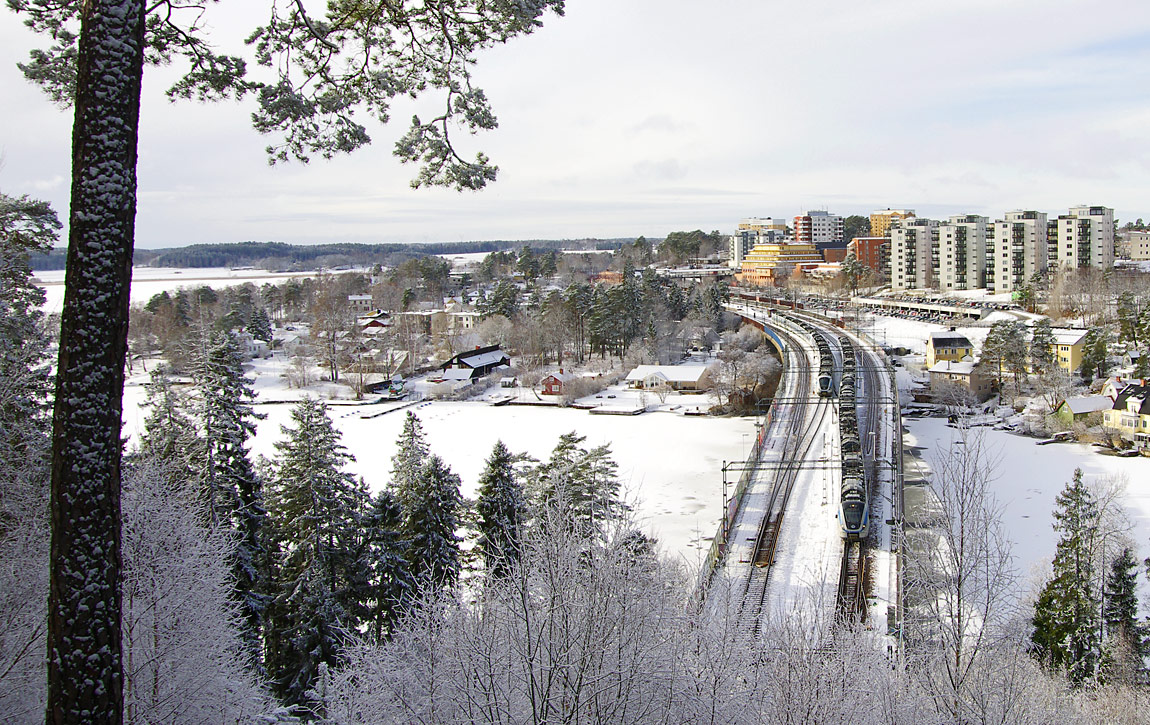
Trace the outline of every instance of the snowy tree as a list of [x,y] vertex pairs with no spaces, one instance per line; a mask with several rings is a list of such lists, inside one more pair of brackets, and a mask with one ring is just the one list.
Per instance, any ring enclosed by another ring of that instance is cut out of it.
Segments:
[[412,573],[421,586],[430,588],[449,587],[455,584],[460,568],[459,538],[456,533],[460,523],[460,478],[452,472],[439,456],[431,454],[417,470],[410,491],[410,505],[405,507],[403,531],[408,544],[407,557]]
[[48,355],[50,340],[42,309],[45,292],[33,283],[29,256],[50,250],[61,224],[48,204],[25,197],[14,198],[0,193],[0,712],[15,722],[43,717],[44,706],[46,603],[48,588],[48,537],[49,435],[50,375]]
[[1105,632],[1103,649],[1102,672],[1106,680],[1132,684],[1137,673],[1143,669],[1143,658],[1146,653],[1146,628],[1139,622],[1138,613],[1137,578],[1137,563],[1130,547],[1124,547],[1120,555],[1112,560],[1102,591],[1102,614]]
[[195,486],[186,481],[161,458],[148,457],[139,460],[126,475],[124,489],[124,626],[123,630],[125,721],[138,723],[249,722],[275,708],[273,702],[255,681],[250,649],[245,642],[244,615],[232,594],[236,540],[229,531],[205,526]]
[[342,469],[351,458],[342,445],[322,403],[305,399],[292,410],[292,427],[284,426],[285,439],[277,444],[278,455],[268,497],[269,529],[269,552],[272,559],[272,600],[268,606],[265,649],[266,667],[276,689],[291,703],[305,703],[321,663],[333,664],[340,653],[341,632],[356,628],[354,613],[361,605],[363,592],[357,589],[362,561],[360,542],[368,495],[364,485]]
[[271,343],[273,335],[270,319],[264,307],[260,306],[254,309],[250,320],[247,326],[247,331],[251,334],[254,339],[260,340],[266,343]]
[[[195,353],[191,371],[198,397],[196,407],[206,450],[202,460],[201,491],[210,526],[235,530],[239,541],[234,555],[236,593],[244,608],[248,639],[253,653],[259,652],[258,639],[265,599],[259,590],[266,566],[266,554],[263,541],[267,515],[265,508],[262,483],[252,467],[246,447],[248,439],[255,433],[255,420],[263,418],[252,406],[255,394],[243,371],[239,351],[230,333],[217,331]],[[200,339],[206,338],[206,331],[201,330]]]
[[144,406],[149,411],[144,423],[144,429],[140,436],[138,457],[163,462],[185,484],[194,486],[198,490],[203,485],[204,463],[208,458],[208,451],[205,439],[199,436],[196,425],[186,412],[192,407],[186,396],[176,389],[170,377],[170,368],[162,363],[151,371],[149,382],[145,384],[146,396]]
[[934,462],[930,490],[937,502],[940,522],[935,529],[941,541],[906,559],[906,585],[917,603],[908,614],[908,649],[915,661],[912,669],[924,690],[930,693],[940,716],[953,723],[977,720],[980,680],[986,676],[988,663],[1007,649],[1014,650],[1017,644],[1010,636],[1014,620],[1012,605],[1016,579],[1010,552],[1010,544],[1001,520],[1001,507],[993,493],[994,471],[998,462],[989,457],[983,437],[967,431],[962,444],[942,453]]
[[519,558],[525,515],[525,501],[522,483],[515,469],[517,459],[500,440],[495,445],[479,478],[479,494],[477,504],[480,537],[478,546],[488,572],[492,577],[500,577],[506,574]]
[[610,455],[610,448],[606,444],[587,450],[580,445],[587,439],[572,431],[561,436],[548,461],[537,468],[532,474],[536,512],[544,510],[560,512],[567,525],[585,533],[606,531],[608,525],[628,510],[620,496],[620,484],[616,473],[617,467]]
[[1035,605],[1032,639],[1034,654],[1042,661],[1056,668],[1065,670],[1073,683],[1081,683],[1095,676],[1099,654],[1099,607],[1097,590],[1094,581],[1094,538],[1097,534],[1098,507],[1093,495],[1084,482],[1081,469],[1076,469],[1073,477],[1056,499],[1055,528],[1059,535],[1053,565],[1053,575],[1041,591]]
[[403,614],[408,610],[417,593],[417,585],[407,558],[408,545],[403,532],[403,511],[391,491],[384,489],[373,498],[364,525],[364,546],[362,571],[367,577],[364,595],[360,603],[363,608],[361,617],[370,625],[368,631],[373,641],[380,642],[390,633]]
[[420,420],[414,413],[408,411],[405,416],[403,427],[397,442],[397,452],[392,459],[391,487],[397,501],[405,512],[409,511],[419,504],[416,488],[419,470],[428,457],[430,450],[424,437]]

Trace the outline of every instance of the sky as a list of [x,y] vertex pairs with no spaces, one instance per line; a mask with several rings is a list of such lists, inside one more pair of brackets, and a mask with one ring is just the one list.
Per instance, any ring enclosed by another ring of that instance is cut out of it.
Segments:
[[[1078,204],[1109,205],[1122,222],[1150,216],[1150,4],[1142,0],[811,0],[804,2],[645,0],[571,0],[563,17],[548,14],[538,32],[480,54],[474,78],[491,100],[500,128],[459,139],[467,157],[483,150],[500,168],[499,180],[479,193],[409,188],[416,168],[401,164],[390,152],[419,103],[396,103],[390,125],[369,128],[375,144],[333,161],[268,166],[263,151],[269,140],[251,129],[247,103],[168,103],[162,92],[177,76],[173,68],[146,68],[141,126],[137,248],[157,248],[216,242],[368,243],[633,237],[700,228],[730,233],[744,216],[792,217],[812,208],[849,216],[889,207],[915,209],[921,217],[975,213],[999,219],[1007,209],[1035,209],[1057,215]],[[41,197],[67,216],[71,114],[54,107],[16,68],[32,47],[47,46],[5,8],[0,15],[0,193]],[[209,19],[221,49],[238,50],[264,1],[213,5]]]

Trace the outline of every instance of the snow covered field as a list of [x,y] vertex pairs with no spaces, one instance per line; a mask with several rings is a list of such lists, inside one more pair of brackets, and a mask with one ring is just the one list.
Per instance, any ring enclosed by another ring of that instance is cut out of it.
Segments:
[[[1045,577],[1049,575],[1049,561],[1053,556],[1057,536],[1052,528],[1055,497],[1072,477],[1075,467],[1081,468],[1087,481],[1113,479],[1125,484],[1124,502],[1131,523],[1130,538],[1137,549],[1135,555],[1138,562],[1150,554],[1150,460],[1143,458],[1123,458],[1101,455],[1089,446],[1075,442],[1038,446],[1036,439],[987,428],[973,428],[966,432],[967,446],[979,437],[994,461],[995,475],[992,488],[1004,509],[1003,520],[1012,542],[1016,564],[1025,588],[1032,576]],[[963,435],[958,429],[947,426],[943,418],[906,419],[903,424],[909,429],[906,444],[924,447],[921,460],[929,467],[938,454],[951,448]]]
[[[424,402],[408,409],[420,417],[430,447],[461,477],[464,496],[475,497],[480,472],[496,440],[500,439],[514,452],[524,452],[545,461],[561,434],[574,431],[587,437],[585,448],[609,443],[627,497],[645,530],[659,539],[663,552],[693,565],[701,561],[717,528],[722,505],[722,462],[744,458],[755,435],[754,418],[687,417],[664,411],[634,416],[593,415],[582,409],[517,406],[494,407],[484,402]],[[396,410],[374,418],[363,418],[388,409],[384,406],[333,405],[329,411],[346,447],[357,459],[348,469],[363,478],[373,491],[386,485],[406,410]],[[282,426],[290,422],[290,404],[260,404],[256,410],[269,416],[260,422],[252,446],[253,454],[273,457]],[[137,377],[125,390],[125,432],[134,435],[142,425],[143,377]],[[269,374],[256,378],[262,399],[298,397]]]
[[[259,286],[269,282],[280,283],[289,278],[300,278],[316,276],[314,271],[295,273],[274,273],[256,269],[200,268],[190,269],[134,267],[130,296],[132,304],[145,303],[155,295],[165,291],[173,292],[181,288],[192,288],[206,285],[217,289],[251,282]],[[65,270],[49,270],[36,272],[35,279],[45,291],[47,297],[44,309],[48,313],[60,313],[63,303]]]

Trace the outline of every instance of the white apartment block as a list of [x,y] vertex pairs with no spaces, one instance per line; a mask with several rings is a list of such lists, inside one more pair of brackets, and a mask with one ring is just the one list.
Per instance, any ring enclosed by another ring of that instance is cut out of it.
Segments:
[[938,246],[939,228],[937,221],[919,217],[913,217],[895,221],[889,230],[890,242],[890,281],[892,290],[927,288],[933,285],[933,271],[931,261],[932,249]]
[[826,211],[807,211],[806,214],[794,217],[794,233],[796,242],[814,244],[834,244],[842,242],[844,234],[844,222],[841,216],[833,215]]
[[1048,253],[1047,240],[1047,216],[1044,212],[1015,210],[1007,212],[1004,220],[999,220],[988,226],[988,236],[986,248],[986,288],[996,293],[1013,292],[1025,286],[1036,273],[1047,268]]
[[1048,230],[1048,261],[1052,270],[1060,267],[1066,268],[1093,267],[1106,270],[1113,267],[1115,234],[1113,209],[1100,206],[1077,206],[1069,209],[1069,213],[1050,222]]
[[950,217],[948,221],[939,225],[936,242],[931,248],[931,261],[933,285],[941,290],[965,290],[982,288],[985,283],[985,266],[989,218],[975,215],[957,215]]

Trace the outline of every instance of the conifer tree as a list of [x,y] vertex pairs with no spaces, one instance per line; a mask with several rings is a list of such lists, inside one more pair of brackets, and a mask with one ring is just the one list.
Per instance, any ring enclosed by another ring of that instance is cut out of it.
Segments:
[[270,320],[264,307],[260,306],[255,308],[247,325],[247,331],[251,334],[253,338],[269,344],[272,340],[273,334]]
[[140,439],[138,458],[162,462],[166,470],[179,479],[182,485],[195,490],[200,490],[203,462],[207,459],[206,441],[197,434],[196,426],[187,413],[190,403],[172,384],[169,366],[162,364],[154,368],[146,385],[145,405],[149,410]]
[[1042,318],[1035,323],[1033,328],[1029,352],[1031,365],[1035,371],[1040,374],[1047,372],[1054,363],[1054,339],[1050,319]]
[[522,483],[515,469],[516,458],[501,440],[496,442],[479,480],[479,496],[477,504],[480,537],[478,546],[488,572],[491,577],[500,577],[506,574],[519,559],[524,524],[525,504]]
[[399,449],[392,459],[392,469],[391,486],[397,502],[406,513],[419,504],[416,491],[418,472],[430,452],[424,436],[420,419],[413,413],[408,410],[397,445]]
[[210,525],[227,527],[235,531],[239,541],[235,554],[234,566],[237,597],[241,604],[246,626],[245,636],[254,654],[258,651],[258,636],[266,598],[259,592],[266,565],[263,539],[267,516],[262,485],[248,458],[247,441],[255,432],[255,421],[264,417],[252,408],[255,393],[243,372],[241,358],[234,339],[227,332],[215,332],[193,362],[192,373],[198,393],[198,412],[206,447],[206,456],[201,479],[203,496]]
[[416,594],[417,585],[406,557],[407,543],[403,531],[403,511],[392,492],[385,489],[373,498],[364,525],[365,548],[361,570],[368,576],[361,603],[363,610],[362,618],[369,623],[371,637],[376,642],[382,642],[391,631]]
[[289,703],[304,703],[322,664],[335,665],[340,651],[341,632],[354,630],[359,624],[353,613],[361,606],[360,571],[363,562],[359,538],[368,498],[364,485],[342,469],[352,458],[341,444],[323,403],[305,399],[292,412],[293,427],[283,426],[286,438],[276,445],[279,452],[268,500],[274,600],[269,604],[266,631],[266,667],[276,689]]
[[561,436],[548,461],[537,469],[535,474],[539,508],[556,510],[568,524],[585,532],[597,532],[602,530],[605,523],[618,517],[626,508],[619,496],[620,486],[616,473],[617,467],[612,459],[608,445],[602,445],[588,451],[580,446],[587,439],[573,431]]
[[450,587],[456,582],[460,567],[459,538],[456,533],[460,522],[460,478],[454,474],[439,456],[432,454],[419,468],[414,479],[411,499],[414,503],[405,509],[404,532],[408,543],[407,558],[413,575],[421,586]]
[[1105,630],[1105,647],[1102,667],[1107,679],[1120,679],[1131,682],[1134,673],[1142,668],[1142,658],[1146,653],[1146,629],[1138,622],[1137,563],[1130,548],[1126,547],[1112,562],[1104,583],[1102,613]]
[[1055,528],[1059,535],[1053,565],[1053,575],[1041,591],[1035,605],[1031,638],[1035,655],[1046,664],[1065,671],[1072,682],[1081,683],[1096,675],[1099,658],[1099,603],[1094,584],[1093,559],[1098,520],[1098,505],[1083,479],[1081,469],[1076,469],[1073,477],[1056,499]]

